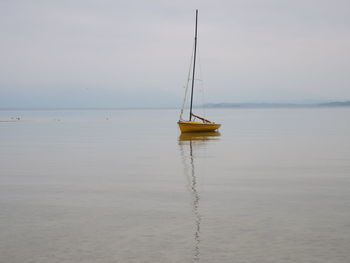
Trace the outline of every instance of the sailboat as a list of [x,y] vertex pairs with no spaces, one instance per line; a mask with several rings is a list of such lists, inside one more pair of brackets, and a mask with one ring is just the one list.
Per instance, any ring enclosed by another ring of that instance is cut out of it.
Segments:
[[[183,132],[212,132],[218,130],[218,129],[221,125],[222,124],[215,123],[197,115],[193,114],[192,110],[193,102],[193,95],[195,80],[195,73],[197,45],[197,36],[198,14],[198,10],[196,10],[195,31],[195,37],[194,46],[193,59],[192,76],[190,105],[190,109],[189,120],[184,120],[183,121],[182,116],[184,105],[183,106],[181,110],[180,119],[178,122],[179,127],[182,133]],[[186,99],[186,95],[185,93],[185,98],[184,103]],[[186,92],[187,94],[187,89]]]

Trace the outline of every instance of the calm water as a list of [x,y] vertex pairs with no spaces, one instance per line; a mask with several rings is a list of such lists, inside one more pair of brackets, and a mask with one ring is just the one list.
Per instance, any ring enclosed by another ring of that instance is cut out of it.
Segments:
[[176,125],[178,111],[171,110],[59,111],[0,111],[0,120],[21,117],[21,122],[0,122],[0,262],[44,262],[124,262],[264,262],[268,263],[295,262],[350,262],[350,108],[323,109],[224,109],[207,111],[207,117],[224,124],[219,134],[207,134],[199,136],[181,136]]

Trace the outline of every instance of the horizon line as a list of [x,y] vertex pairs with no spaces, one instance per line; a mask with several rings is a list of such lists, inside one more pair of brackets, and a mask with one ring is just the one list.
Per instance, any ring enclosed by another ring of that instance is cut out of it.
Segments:
[[[208,103],[201,105],[195,105],[194,108],[237,108],[241,107],[246,108],[266,108],[270,107],[272,108],[295,107],[350,107],[350,100],[345,101],[335,101],[316,103],[290,103],[268,102],[253,102],[231,103],[222,102],[218,103]],[[168,107],[147,107],[149,106],[141,107],[135,107],[132,106],[128,107],[0,107],[0,111],[21,110],[31,110],[35,111],[46,110],[140,110],[173,109],[180,109],[180,107],[176,107],[172,106]]]

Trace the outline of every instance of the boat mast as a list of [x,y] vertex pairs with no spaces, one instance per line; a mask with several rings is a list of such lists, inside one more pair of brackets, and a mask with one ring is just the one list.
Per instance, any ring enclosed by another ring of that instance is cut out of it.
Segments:
[[190,110],[190,114],[189,121],[191,121],[192,117],[192,113],[193,95],[194,84],[195,74],[195,68],[196,56],[197,38],[197,27],[198,15],[198,11],[196,8],[196,14],[195,31],[195,35],[194,52],[193,68],[192,79],[191,96]]

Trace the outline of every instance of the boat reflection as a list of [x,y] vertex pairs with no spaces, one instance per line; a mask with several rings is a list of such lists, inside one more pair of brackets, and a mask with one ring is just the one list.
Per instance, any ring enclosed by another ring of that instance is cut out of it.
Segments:
[[210,141],[219,139],[220,133],[218,132],[200,132],[196,133],[182,133],[179,137],[179,141],[181,156],[185,174],[188,182],[188,188],[190,192],[192,201],[191,205],[195,223],[194,236],[194,252],[193,261],[199,262],[200,258],[200,244],[201,240],[200,235],[200,229],[201,225],[202,217],[199,210],[200,198],[200,194],[199,189],[197,183],[197,176],[195,168],[196,154],[200,149],[205,148],[206,144]]
[[218,132],[197,132],[195,133],[181,133],[180,137],[179,135],[179,140],[180,144],[185,141],[201,141],[214,140],[218,140],[220,135],[222,135]]

